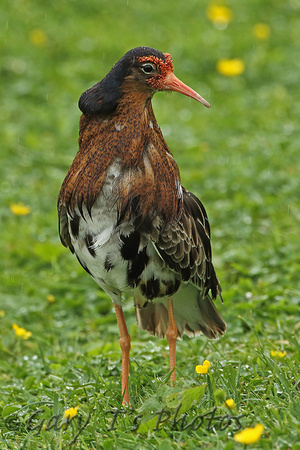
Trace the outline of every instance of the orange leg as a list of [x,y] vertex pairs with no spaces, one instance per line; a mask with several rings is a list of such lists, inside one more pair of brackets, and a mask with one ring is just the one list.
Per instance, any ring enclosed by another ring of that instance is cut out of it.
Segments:
[[131,346],[130,343],[130,337],[127,328],[123,312],[122,307],[118,306],[119,305],[114,304],[116,315],[118,325],[120,333],[120,337],[119,341],[122,352],[122,391],[123,397],[122,406],[129,406],[128,380],[129,374],[129,354]]
[[178,333],[175,321],[173,305],[173,301],[170,297],[170,299],[168,299],[168,308],[169,324],[166,333],[166,337],[168,341],[169,346],[170,360],[170,370],[172,373],[170,378],[171,384],[172,387],[173,383],[176,379],[176,373],[175,369],[176,361],[176,342]]

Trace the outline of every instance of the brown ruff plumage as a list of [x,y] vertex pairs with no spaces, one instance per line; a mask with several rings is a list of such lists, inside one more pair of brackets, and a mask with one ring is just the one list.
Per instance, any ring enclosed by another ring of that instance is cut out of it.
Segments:
[[[75,206],[85,204],[89,211],[98,197],[105,181],[107,170],[116,158],[120,159],[125,172],[127,168],[133,173],[134,184],[129,185],[125,176],[119,190],[119,211],[132,198],[139,196],[141,213],[144,218],[150,206],[155,205],[157,212],[164,213],[165,217],[168,222],[175,218],[178,211],[178,201],[176,191],[176,180],[180,181],[179,170],[163,137],[154,115],[151,103],[146,94],[130,91],[128,95],[124,95],[118,107],[117,119],[120,129],[116,131],[116,120],[112,117],[87,116],[83,115],[80,120],[79,151],[63,183],[60,196],[69,211],[74,210]],[[154,128],[148,127],[150,122]]]

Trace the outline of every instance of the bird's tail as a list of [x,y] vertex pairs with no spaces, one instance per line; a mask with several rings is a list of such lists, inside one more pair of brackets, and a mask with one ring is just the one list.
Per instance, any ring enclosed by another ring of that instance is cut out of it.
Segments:
[[[209,296],[202,297],[200,292],[194,286],[188,285],[182,285],[178,292],[173,298],[174,312],[175,320],[178,332],[178,337],[185,333],[191,337],[202,333],[210,339],[216,339],[218,334],[223,335],[226,329],[226,324],[217,310],[212,300]],[[160,337],[164,336],[168,327],[169,322],[168,315],[167,299],[163,299],[152,302],[148,302],[145,307],[138,306],[138,301],[135,302],[136,310],[136,317],[138,326],[151,334]]]

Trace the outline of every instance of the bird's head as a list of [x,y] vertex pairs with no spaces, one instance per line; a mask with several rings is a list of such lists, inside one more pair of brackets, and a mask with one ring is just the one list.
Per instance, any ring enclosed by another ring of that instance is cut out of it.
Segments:
[[137,47],[127,52],[113,67],[103,80],[92,87],[82,94],[79,101],[79,107],[84,114],[109,114],[115,110],[121,97],[126,93],[137,91],[145,94],[145,96],[151,98],[156,91],[175,91],[181,93],[198,101],[209,108],[210,104],[201,96],[195,91],[178,79],[174,74],[173,64],[171,55],[149,47]]

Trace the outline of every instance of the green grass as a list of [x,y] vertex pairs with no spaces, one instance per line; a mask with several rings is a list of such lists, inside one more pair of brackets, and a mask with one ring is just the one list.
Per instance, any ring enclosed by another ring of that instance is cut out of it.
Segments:
[[[4,449],[68,448],[75,439],[74,448],[136,448],[164,450],[182,448],[238,449],[243,447],[233,440],[236,419],[226,426],[226,414],[238,417],[243,429],[261,422],[266,429],[258,443],[248,446],[265,449],[300,449],[299,347],[300,261],[299,227],[300,213],[299,188],[300,109],[299,74],[300,7],[294,0],[227,1],[235,16],[226,29],[220,31],[207,18],[205,12],[208,2],[163,2],[74,0],[43,3],[36,0],[3,0],[0,13],[1,70],[0,75],[1,103],[0,129],[1,139],[0,189],[1,196],[0,351],[0,447]],[[114,409],[121,409],[120,377],[121,363],[117,326],[111,301],[93,282],[58,240],[56,200],[63,179],[77,149],[79,111],[77,101],[81,93],[104,76],[114,63],[129,49],[140,45],[149,45],[172,54],[177,76],[202,94],[213,106],[209,110],[179,94],[155,96],[154,107],[158,121],[181,169],[183,184],[198,195],[206,206],[212,229],[214,263],[223,288],[224,305],[217,304],[228,325],[227,333],[222,339],[212,342],[203,337],[178,341],[177,381],[173,391],[169,386],[167,341],[153,338],[137,328],[131,299],[126,303],[125,313],[132,339],[130,389],[132,410],[112,418]],[[215,71],[219,58],[243,58],[246,70],[238,77],[228,78]],[[266,22],[272,31],[268,40],[260,41],[253,36],[253,25]],[[21,201],[32,209],[28,216],[15,216],[8,206]],[[12,328],[13,322],[33,333],[28,340],[17,338]],[[206,358],[212,363],[209,375],[198,375],[194,368]],[[63,410],[79,405],[78,414],[69,424],[63,421]],[[214,407],[224,421],[204,419],[201,426],[200,415],[212,412]],[[234,398],[236,409],[230,412],[224,405],[225,398]],[[270,350],[284,350],[285,358],[270,358]],[[36,29],[44,31],[40,42]],[[47,299],[50,294],[56,299],[51,304]]]

